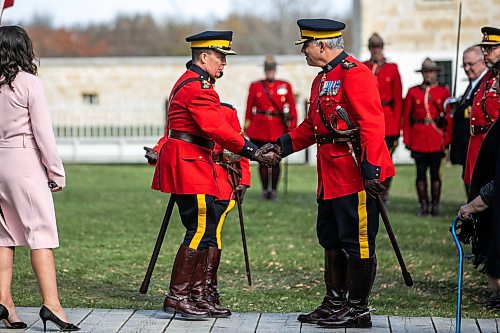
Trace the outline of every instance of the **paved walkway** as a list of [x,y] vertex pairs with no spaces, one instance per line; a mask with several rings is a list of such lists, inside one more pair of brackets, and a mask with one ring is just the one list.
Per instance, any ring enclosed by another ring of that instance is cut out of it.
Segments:
[[[66,310],[71,321],[81,327],[81,332],[112,333],[163,333],[210,333],[214,332],[243,333],[311,333],[327,332],[336,333],[340,332],[383,333],[418,333],[455,332],[455,322],[454,318],[422,317],[391,317],[379,315],[372,316],[373,327],[369,329],[324,329],[315,325],[301,324],[296,320],[297,313],[234,313],[231,317],[222,319],[211,319],[200,321],[188,321],[177,319],[161,311],[151,310],[109,309],[97,309],[79,308]],[[499,333],[500,319],[463,319],[462,324],[462,333]],[[0,333],[27,332],[43,332],[43,324],[38,316],[39,308],[19,307],[18,312],[21,318],[28,323],[28,330],[6,330],[0,323]],[[52,324],[48,324],[47,331],[58,331],[57,327]]]

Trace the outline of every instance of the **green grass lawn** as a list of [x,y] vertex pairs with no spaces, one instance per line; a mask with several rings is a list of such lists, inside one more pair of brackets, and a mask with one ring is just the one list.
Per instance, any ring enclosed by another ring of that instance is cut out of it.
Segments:
[[[168,286],[170,271],[174,256],[183,237],[183,229],[175,209],[147,296],[138,293],[162,219],[168,196],[150,189],[153,168],[147,166],[125,165],[66,165],[69,186],[55,197],[61,246],[56,252],[59,287],[64,307],[136,308],[159,309]],[[317,242],[315,230],[316,206],[315,198],[316,180],[315,166],[291,165],[289,171],[290,178],[289,192],[286,198],[281,192],[277,202],[265,202],[260,197],[260,185],[255,171],[253,175],[253,187],[247,192],[244,207],[253,285],[247,285],[236,209],[230,214],[223,230],[223,252],[219,275],[224,304],[237,311],[295,312],[311,310],[322,300],[324,289],[322,278],[323,252]],[[453,317],[455,313],[457,251],[448,229],[455,214],[465,198],[459,167],[443,166],[442,171],[444,180],[442,198],[442,215],[438,217],[416,218],[418,204],[414,187],[414,166],[399,166],[393,184],[389,215],[404,257],[415,283],[412,289],[404,285],[396,259],[384,228],[381,223],[377,245],[378,273],[370,302],[377,314],[415,316],[436,316]],[[18,306],[39,306],[41,301],[26,249],[20,248],[16,254],[13,293]],[[464,279],[463,315],[467,317],[490,318],[499,315],[483,308],[478,302],[488,295],[485,276],[473,269],[466,261]]]

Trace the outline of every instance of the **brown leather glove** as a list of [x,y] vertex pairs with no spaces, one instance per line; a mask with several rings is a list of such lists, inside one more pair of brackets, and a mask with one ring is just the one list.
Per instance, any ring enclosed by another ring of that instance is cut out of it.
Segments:
[[158,154],[154,149],[144,146],[143,148],[146,152],[145,157],[150,165],[156,165],[158,158]]
[[262,165],[267,167],[271,167],[274,165],[278,164],[280,162],[281,158],[279,154],[276,150],[278,146],[274,144],[268,143],[257,149],[252,159],[258,162]]
[[364,185],[366,191],[372,198],[376,198],[378,196],[382,194],[385,189],[385,187],[380,183],[379,179],[365,179],[367,178],[363,179]]
[[240,199],[240,203],[243,203],[243,199],[248,187],[249,186],[241,184],[236,186],[235,191],[238,192],[239,197]]

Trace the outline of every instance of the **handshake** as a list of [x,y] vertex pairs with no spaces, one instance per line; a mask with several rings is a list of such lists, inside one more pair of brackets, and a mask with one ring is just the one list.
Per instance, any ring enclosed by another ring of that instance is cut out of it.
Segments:
[[257,149],[252,159],[258,162],[262,165],[267,167],[271,167],[279,163],[281,159],[281,147],[277,144],[267,143],[261,147]]

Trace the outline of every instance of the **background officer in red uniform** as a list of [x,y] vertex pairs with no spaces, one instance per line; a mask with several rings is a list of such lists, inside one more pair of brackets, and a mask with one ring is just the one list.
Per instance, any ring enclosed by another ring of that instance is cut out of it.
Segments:
[[[420,204],[419,217],[427,214],[438,215],[441,189],[440,168],[445,149],[449,145],[451,138],[451,119],[443,107],[443,103],[450,95],[448,88],[441,86],[437,80],[437,75],[440,69],[435,62],[426,57],[421,68],[416,72],[421,72],[424,80],[422,84],[410,88],[405,98],[403,107],[404,117],[404,143],[411,152],[411,156],[415,159],[417,171],[416,186]],[[427,169],[430,170],[432,206],[429,213],[429,200],[427,190]]]
[[[295,101],[291,85],[285,81],[275,79],[277,64],[273,56],[267,56],[264,63],[265,79],[253,82],[250,86],[249,90],[245,120],[245,132],[249,139],[259,147],[268,142],[275,142],[278,137],[296,127],[297,123],[297,115]],[[263,197],[266,199],[275,199],[277,192],[277,186],[280,174],[280,165],[278,164],[270,169],[263,166],[258,167],[263,189]],[[271,173],[271,188],[269,188],[269,173]]]
[[376,79],[362,63],[345,53],[342,31],[345,27],[344,23],[327,19],[301,19],[297,21],[302,37],[296,44],[303,44],[301,51],[305,56],[308,65],[323,68],[312,83],[309,110],[306,118],[297,128],[279,138],[283,157],[317,143],[318,199],[317,234],[320,244],[325,250],[325,274],[326,294],[322,303],[316,310],[298,317],[299,321],[331,327],[372,327],[368,301],[376,270],[375,241],[378,230],[379,218],[374,196],[380,195],[384,189],[380,182],[396,174],[384,138],[384,114],[381,104]]
[[484,76],[479,84],[479,87],[475,94],[471,111],[470,128],[471,136],[467,153],[467,158],[464,176],[464,183],[470,187],[474,166],[476,162],[479,150],[488,130],[498,117],[500,105],[495,87],[497,83],[495,73],[492,69],[494,64],[500,60],[500,29],[491,27],[483,27],[481,30],[483,37],[482,42],[478,44],[482,49],[486,66],[490,69]]
[[217,222],[215,200],[220,194],[216,181],[212,151],[216,142],[225,148],[239,155],[256,160],[262,163],[273,164],[280,162],[276,152],[267,151],[265,147],[259,148],[245,139],[225,121],[220,109],[220,100],[210,81],[219,77],[226,63],[226,54],[235,54],[230,47],[232,31],[207,31],[186,38],[186,42],[191,42],[193,64],[177,81],[171,93],[166,128],[166,140],[160,152],[153,180],[152,188],[166,193],[171,193],[178,207],[182,223],[186,229],[184,240],[179,249],[173,265],[169,290],[163,305],[164,312],[179,312],[183,317],[195,319],[211,316],[222,317],[230,315],[229,310],[217,308],[207,294],[205,273],[209,244],[216,234]]
[[[397,65],[394,63],[387,62],[383,52],[384,42],[379,34],[375,33],[368,39],[368,46],[371,56],[370,60],[363,62],[372,72],[377,78],[378,85],[381,101],[385,116],[385,141],[391,155],[391,157],[397,146],[401,130],[402,118],[402,86],[400,74]],[[385,189],[382,198],[385,204],[388,204],[390,183],[392,178],[388,177],[384,183]]]

